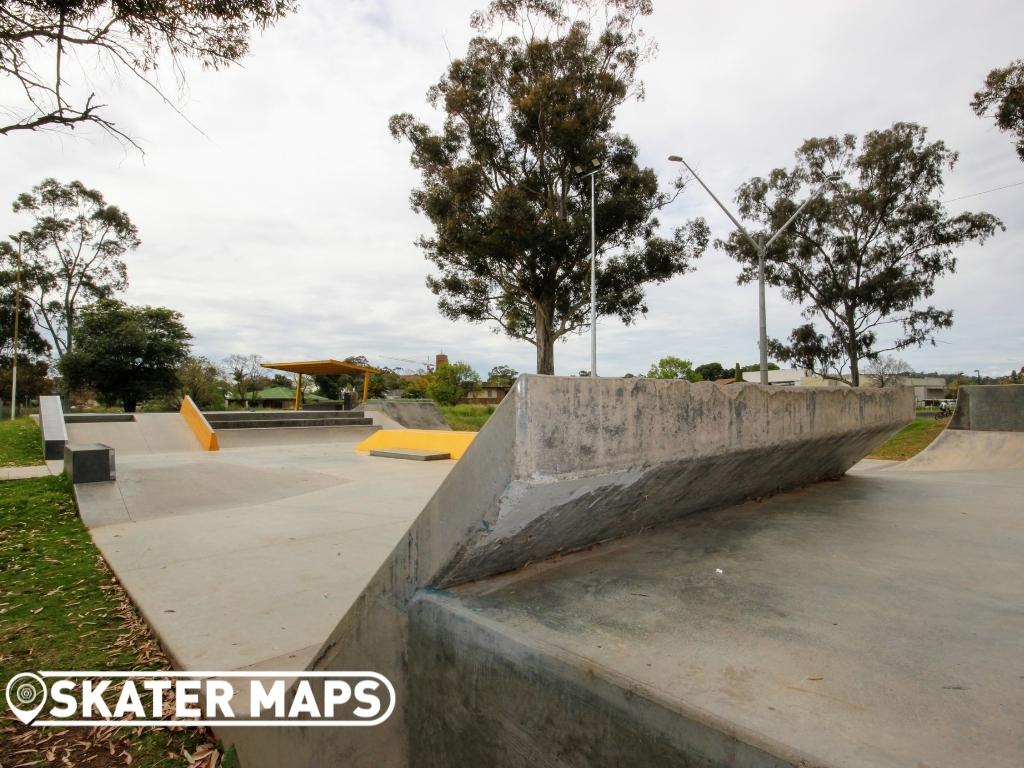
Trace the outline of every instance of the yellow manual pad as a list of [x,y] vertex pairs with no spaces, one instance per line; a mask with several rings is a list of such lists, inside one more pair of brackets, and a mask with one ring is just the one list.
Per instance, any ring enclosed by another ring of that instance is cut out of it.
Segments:
[[375,432],[365,440],[355,446],[355,450],[365,452],[372,450],[401,449],[410,449],[450,453],[453,460],[459,459],[476,436],[476,432],[466,431],[426,430],[416,429],[383,429]]

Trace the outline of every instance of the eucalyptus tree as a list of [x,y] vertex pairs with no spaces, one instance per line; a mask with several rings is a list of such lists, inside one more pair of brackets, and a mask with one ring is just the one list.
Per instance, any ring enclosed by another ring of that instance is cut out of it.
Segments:
[[596,184],[597,313],[630,323],[647,312],[644,287],[687,272],[708,245],[708,229],[702,220],[693,221],[662,237],[655,214],[682,190],[681,179],[663,191],[653,170],[637,164],[638,149],[629,137],[613,130],[617,111],[627,100],[644,95],[637,71],[654,50],[637,29],[639,22],[653,10],[649,0],[618,0],[597,4],[580,0],[495,0],[486,11],[473,14],[472,25],[478,34],[428,93],[429,104],[443,113],[443,122],[437,131],[407,112],[390,119],[390,133],[412,145],[411,164],[420,172],[422,183],[411,195],[412,208],[426,216],[434,231],[416,242],[437,270],[426,279],[442,314],[450,319],[497,324],[495,330],[535,345],[537,373],[554,373],[554,342],[589,327],[591,242],[590,172],[599,169]]
[[98,300],[110,298],[127,287],[127,267],[122,258],[140,245],[137,229],[123,210],[107,202],[98,190],[90,189],[78,181],[63,184],[49,177],[28,192],[19,195],[12,206],[15,213],[27,214],[33,220],[30,228],[11,237],[9,242],[0,243],[0,257],[8,265],[16,258],[15,251],[20,248],[23,295],[31,307],[34,321],[48,335],[58,359],[62,359],[73,347],[76,322],[82,307]]
[[[925,128],[912,123],[896,123],[887,129],[868,132],[860,141],[853,135],[808,139],[796,152],[796,163],[791,169],[777,168],[766,177],[756,177],[741,186],[736,197],[742,216],[770,232],[792,216],[807,188],[816,188],[829,176],[838,172],[842,177],[808,205],[787,232],[774,241],[767,254],[765,269],[767,283],[781,288],[786,299],[802,304],[805,319],[823,321],[823,333],[811,321],[793,330],[787,341],[772,340],[768,346],[774,357],[814,371],[826,377],[859,385],[861,360],[874,360],[879,354],[933,342],[937,331],[952,326],[953,311],[921,303],[933,295],[937,279],[956,271],[958,248],[969,243],[982,243],[1003,225],[989,213],[949,214],[941,201],[944,172],[953,168],[958,156],[941,141],[928,142]],[[740,284],[757,278],[757,253],[747,240],[736,231],[721,246],[741,264]]]
[[979,117],[991,115],[997,127],[1002,131],[1012,133],[1016,138],[1016,150],[1020,159],[1024,162],[1024,59],[1012,62],[1005,67],[992,69],[987,76],[983,88],[974,94],[971,104],[972,109]]

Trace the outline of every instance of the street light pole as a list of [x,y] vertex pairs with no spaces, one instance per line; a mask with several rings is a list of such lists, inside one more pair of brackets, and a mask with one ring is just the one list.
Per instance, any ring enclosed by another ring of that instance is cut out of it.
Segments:
[[597,171],[590,173],[591,185],[591,276],[590,299],[591,335],[591,377],[597,377],[597,346],[596,325],[597,321],[596,304],[596,197],[595,193],[596,187],[596,177]]
[[[591,362],[590,373],[591,377],[597,377],[597,332],[596,325],[597,321],[596,298],[596,174],[600,172],[600,162],[596,159],[591,162],[596,168],[586,175],[590,177],[591,197],[591,253],[590,276],[590,310]],[[576,173],[582,173],[583,169],[581,166],[575,166]]]
[[17,396],[17,376],[19,345],[19,330],[21,287],[21,237],[19,234],[16,267],[16,288],[14,310],[13,345],[13,355],[10,416],[11,421],[16,419]]
[[[762,234],[755,239],[717,197],[682,157],[677,155],[669,155],[669,161],[682,163],[747,240],[753,245],[757,254],[758,262],[759,333],[759,354],[760,384],[768,385],[765,280],[764,262],[768,248],[796,219],[808,204],[819,197],[824,191],[825,183],[804,202],[784,224],[776,230],[766,242]],[[834,181],[839,178],[839,174],[832,174],[826,177],[825,182]]]
[[768,384],[768,370],[766,316],[766,298],[764,264],[766,248],[764,241],[764,236],[759,234],[757,238],[758,270],[759,327],[759,360],[760,382],[763,386]]

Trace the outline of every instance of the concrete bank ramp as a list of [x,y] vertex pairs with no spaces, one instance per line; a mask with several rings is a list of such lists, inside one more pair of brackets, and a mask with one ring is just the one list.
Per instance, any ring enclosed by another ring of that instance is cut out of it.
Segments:
[[402,427],[410,429],[447,430],[451,429],[433,401],[427,400],[395,400],[373,399],[365,402],[362,406],[367,412],[378,412]]
[[120,456],[151,453],[171,453],[199,451],[200,447],[195,437],[182,416],[177,413],[135,413],[132,420],[72,422],[67,423],[68,441],[72,443],[101,443],[114,448],[115,454]]
[[417,663],[407,642],[409,608],[412,597],[508,571],[712,509],[839,476],[914,417],[913,392],[904,389],[774,388],[749,385],[724,388],[714,384],[642,379],[601,379],[522,376],[313,660],[311,670],[373,669],[388,676],[398,692],[397,709],[386,723],[371,729],[311,729],[300,736],[278,728],[222,729],[217,733],[228,743],[236,742],[246,768],[284,764],[409,765],[409,669]]
[[1024,385],[960,386],[955,412],[946,429],[923,451],[897,468],[902,471],[943,471],[1024,469]]

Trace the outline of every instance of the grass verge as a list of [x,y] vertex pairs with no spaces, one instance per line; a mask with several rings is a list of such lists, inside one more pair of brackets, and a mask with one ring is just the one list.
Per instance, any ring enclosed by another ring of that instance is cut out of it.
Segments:
[[926,448],[943,430],[949,422],[949,418],[937,419],[925,417],[916,419],[905,427],[867,457],[871,459],[898,460],[907,460]]
[[453,430],[466,431],[479,431],[493,413],[497,406],[493,405],[482,405],[460,404],[452,406],[438,405],[439,409],[448,424]]
[[[0,687],[18,672],[44,670],[147,670],[170,669],[170,665],[151,632],[103,560],[77,514],[70,483],[62,476],[0,482]],[[24,727],[4,706],[0,724],[0,768],[42,765],[170,767],[212,768],[220,757],[205,729],[105,727],[56,729]]]
[[0,420],[0,467],[28,466],[42,464],[44,460],[42,450],[41,437],[39,429],[35,422],[29,417],[23,417],[13,420]]

